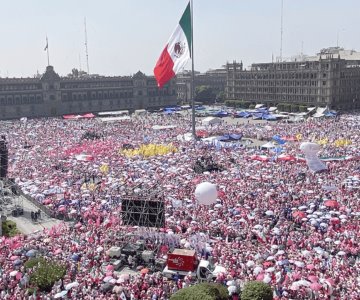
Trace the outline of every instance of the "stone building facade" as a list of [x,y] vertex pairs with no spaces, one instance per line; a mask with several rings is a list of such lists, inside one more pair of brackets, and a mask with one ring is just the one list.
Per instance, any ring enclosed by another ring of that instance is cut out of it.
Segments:
[[248,101],[254,103],[260,103],[274,106],[280,103],[301,104],[315,106],[327,106],[333,109],[340,109],[347,110],[360,108],[360,53],[352,50],[346,50],[336,47],[321,50],[316,56],[310,57],[297,57],[289,61],[252,64],[249,70],[245,70],[242,63],[233,62],[226,65],[227,75],[226,92],[226,99],[231,100],[239,100]]
[[135,75],[126,77],[104,77],[100,76],[92,77],[91,76],[75,78],[61,77],[55,72],[53,66],[48,66],[44,74],[39,78],[0,78],[0,119],[11,119],[25,117],[40,117],[59,116],[67,114],[78,114],[92,112],[123,110],[133,111],[139,109],[148,109],[150,110],[177,104],[176,86],[175,81],[171,81],[163,88],[159,90],[154,76],[147,76],[139,71]]
[[[225,88],[227,77],[227,71],[224,67],[224,69],[218,69],[210,70],[204,73],[196,72],[194,80],[195,82],[195,88],[201,86],[208,86],[212,88],[215,94],[217,94],[220,92],[225,92]],[[191,71],[184,71],[178,74],[176,79],[177,91],[178,99],[187,104],[191,99]]]

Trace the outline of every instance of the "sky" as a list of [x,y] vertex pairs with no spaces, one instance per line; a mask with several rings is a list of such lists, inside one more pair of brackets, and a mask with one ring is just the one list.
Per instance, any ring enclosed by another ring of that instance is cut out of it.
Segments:
[[[50,63],[59,75],[65,76],[74,68],[86,70],[84,19],[86,17],[90,73],[110,76],[131,75],[140,70],[150,76],[157,60],[172,32],[178,23],[189,0],[10,0],[0,0],[1,7],[0,46],[0,77],[30,77],[38,72],[43,73],[47,65],[47,55],[44,49],[48,35]],[[222,67],[227,61],[242,60],[245,66],[259,62],[268,62],[280,55],[281,0],[194,0],[194,55],[195,69],[202,72]],[[347,49],[360,50],[360,0],[284,0],[283,27],[283,57],[289,57],[303,53],[313,55],[323,48],[338,45]],[[187,69],[192,67],[188,62]]]

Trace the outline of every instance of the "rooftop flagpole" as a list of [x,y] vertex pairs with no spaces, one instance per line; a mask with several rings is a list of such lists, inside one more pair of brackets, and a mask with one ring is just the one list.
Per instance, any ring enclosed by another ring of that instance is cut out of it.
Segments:
[[191,90],[192,110],[192,134],[194,138],[196,138],[195,123],[195,103],[194,99],[195,95],[195,81],[194,76],[195,78],[194,71],[194,48],[193,29],[193,23],[194,25],[193,18],[193,0],[191,0],[191,46],[191,60],[192,64],[191,81]]
[[48,38],[46,35],[46,45],[44,49],[46,52],[47,50],[47,55],[48,67],[50,65],[49,56],[49,49],[48,42]]

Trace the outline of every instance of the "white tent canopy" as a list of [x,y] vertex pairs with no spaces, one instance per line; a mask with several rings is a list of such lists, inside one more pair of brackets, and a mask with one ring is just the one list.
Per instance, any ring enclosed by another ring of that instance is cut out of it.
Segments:
[[134,114],[137,115],[143,115],[147,113],[148,112],[144,109],[137,109],[139,110],[135,110]]
[[314,113],[313,117],[318,118],[318,117],[322,117],[327,113],[329,112],[329,108],[327,106],[323,108],[322,107],[318,107],[315,114]]
[[119,117],[111,117],[99,118],[100,121],[105,122],[111,122],[124,121],[132,119],[129,117],[131,116],[123,116]]
[[172,129],[178,127],[175,125],[155,125],[151,127],[153,128],[151,129],[156,130],[161,130],[168,129]]
[[267,148],[267,149],[271,148],[275,148],[277,146],[272,142],[271,141],[261,146],[261,148]]
[[202,120],[202,125],[212,125],[221,123],[221,119],[216,117],[207,117]]

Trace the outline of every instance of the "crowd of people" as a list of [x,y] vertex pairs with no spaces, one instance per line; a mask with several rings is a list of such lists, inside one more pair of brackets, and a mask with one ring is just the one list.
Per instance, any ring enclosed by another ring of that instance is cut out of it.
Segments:
[[[61,297],[68,299],[137,299],[166,300],[179,289],[196,283],[197,279],[190,275],[171,281],[158,272],[119,274],[112,268],[107,250],[126,241],[126,233],[135,233],[151,247],[158,246],[157,258],[166,258],[166,251],[175,247],[195,249],[199,258],[208,259],[214,264],[224,266],[227,272],[218,274],[215,281],[226,286],[235,286],[238,292],[247,281],[260,280],[272,286],[275,299],[343,299],[354,300],[360,298],[359,222],[360,212],[360,172],[359,149],[360,115],[353,114],[334,119],[310,119],[305,122],[290,124],[281,121],[256,123],[231,121],[204,128],[211,137],[213,133],[238,134],[245,138],[269,140],[276,134],[288,141],[280,147],[283,153],[297,157],[301,155],[299,148],[301,141],[321,141],[322,149],[319,155],[328,157],[326,172],[312,174],[303,160],[281,161],[276,159],[279,153],[240,141],[236,147],[215,147],[207,143],[180,138],[191,130],[190,117],[186,115],[171,115],[152,114],[120,122],[101,122],[96,119],[85,120],[39,119],[0,123],[0,132],[6,132],[9,150],[9,175],[24,192],[49,209],[55,217],[74,220],[32,235],[0,239],[0,299],[51,299]],[[166,224],[164,228],[141,231],[137,227],[123,226],[121,218],[121,198],[131,192],[147,193],[150,187],[161,188],[164,196]],[[46,258],[66,264],[67,274],[49,293],[33,295],[28,291],[30,271],[23,268],[31,250]],[[136,149],[147,143],[166,145],[172,144],[177,149],[167,154],[147,157],[122,155],[123,145]],[[200,182],[210,182],[217,185],[218,198],[216,204],[199,207],[193,191]],[[194,164],[203,157],[211,157],[212,161],[222,167],[218,172],[194,173]],[[250,159],[253,154],[273,157],[265,162]],[[352,141],[342,146],[334,142],[342,139]],[[84,139],[88,132],[96,133],[96,138]],[[155,130],[153,125],[163,125]]]

